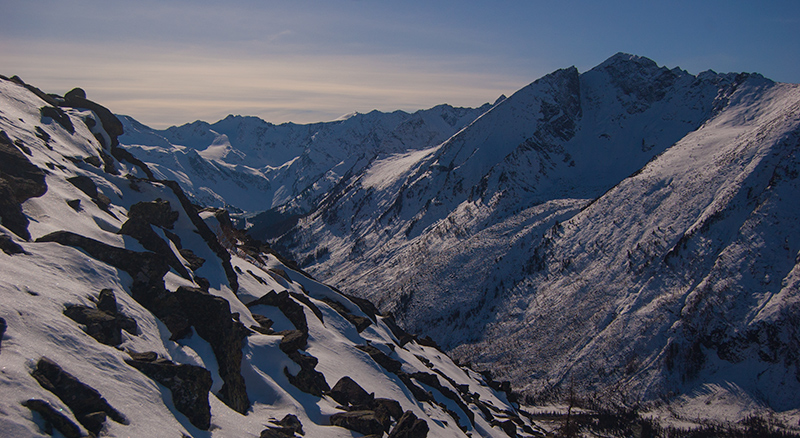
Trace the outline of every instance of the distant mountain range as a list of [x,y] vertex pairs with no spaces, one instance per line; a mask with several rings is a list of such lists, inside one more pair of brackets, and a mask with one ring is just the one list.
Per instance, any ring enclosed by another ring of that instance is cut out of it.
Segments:
[[[311,125],[270,125],[258,119],[230,117],[211,126],[200,122],[159,131],[129,128],[121,139],[126,148],[164,174],[175,176],[199,202],[208,202],[211,190],[239,210],[251,233],[292,255],[304,269],[354,295],[371,299],[410,330],[429,333],[458,358],[494,370],[536,401],[561,392],[570,384],[615,403],[632,403],[725,387],[779,410],[800,408],[798,276],[799,226],[797,161],[800,90],[797,85],[775,83],[757,74],[688,73],[678,68],[667,69],[646,58],[619,53],[584,74],[571,67],[547,75],[506,98],[474,110],[441,106],[411,114],[374,112],[334,122]],[[264,186],[251,185],[231,196],[213,188],[245,175],[263,175]],[[213,166],[212,183],[194,176]]]
[[[20,203],[24,218],[13,214],[2,223],[29,254],[35,245],[16,232],[25,217],[32,240],[62,229],[136,251],[154,250],[134,238],[106,236],[121,229],[135,202],[169,199],[174,210],[179,189],[184,203],[228,209],[233,223],[248,234],[219,225],[223,214],[201,213],[232,256],[230,268],[215,263],[215,275],[199,275],[238,309],[251,298],[227,294],[237,280],[246,290],[283,289],[308,313],[332,299],[360,318],[370,319],[382,338],[400,342],[393,321],[410,332],[429,334],[448,355],[509,382],[525,403],[538,405],[567,400],[600,409],[641,409],[680,427],[703,419],[752,425],[753,415],[767,413],[790,431],[800,419],[800,162],[800,85],[776,83],[757,74],[704,72],[697,75],[660,66],[647,58],[619,53],[583,74],[573,67],[550,73],[513,94],[477,108],[441,106],[415,112],[353,114],[328,123],[275,125],[254,117],[230,116],[212,125],[202,121],[158,131],[119,115],[119,127],[97,123],[81,136],[106,146],[102,150],[62,133],[54,121],[35,132],[35,122],[4,109],[2,121],[10,144],[44,142],[32,156],[51,157],[34,165],[47,170],[47,195]],[[91,196],[90,211],[104,206],[117,220],[98,213],[78,219],[68,201],[80,198],[53,182],[90,175],[109,202]],[[191,255],[171,257],[166,289],[205,285],[191,270]],[[310,337],[308,353],[321,353],[325,340],[343,333],[354,348],[379,341],[358,339],[342,328]],[[443,436],[464,432],[425,408],[412,411]],[[185,234],[153,227],[168,247],[177,246],[167,231],[201,246],[185,246],[195,253],[208,253],[187,224]],[[463,396],[440,401],[452,412],[486,412]],[[484,414],[467,431],[486,437],[504,428]],[[535,421],[508,418],[520,435],[553,432]],[[4,85],[5,109],[23,101],[31,114],[39,110],[11,85]],[[326,422],[303,402],[302,424]],[[143,193],[128,190],[114,170],[148,188]],[[341,377],[320,356],[318,369],[328,381]],[[252,239],[269,242],[269,251],[254,254]],[[379,318],[360,308],[365,298],[376,304]],[[69,121],[87,117],[77,109],[64,110]],[[198,364],[208,363],[200,346],[193,346]],[[330,289],[300,274],[300,269],[336,289]],[[288,274],[289,283],[261,270]],[[56,108],[70,99],[50,95]],[[162,179],[178,182],[165,193]],[[507,402],[492,394],[492,406]],[[40,202],[57,192],[59,201]],[[44,258],[49,269],[61,262]]]

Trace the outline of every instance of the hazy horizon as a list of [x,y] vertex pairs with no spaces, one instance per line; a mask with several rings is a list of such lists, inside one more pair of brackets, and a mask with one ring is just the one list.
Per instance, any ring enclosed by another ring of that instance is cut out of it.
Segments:
[[488,4],[450,1],[430,3],[414,1],[397,4],[383,1],[303,2],[262,2],[242,0],[231,2],[189,1],[121,3],[84,0],[72,2],[1,0],[0,53],[4,59],[0,74],[15,75],[47,92],[62,94],[74,87],[84,87],[88,97],[157,129],[198,120],[213,122],[231,114],[258,116],[272,123],[329,121],[352,112],[407,110],[413,111],[444,103],[474,107],[509,94],[552,71],[574,65],[583,73],[619,51],[644,56],[670,68],[678,66],[695,74],[705,70],[757,72],[779,82],[800,82],[799,40],[795,34],[800,18],[800,2],[778,1],[762,4],[740,1],[681,2],[666,4],[627,2],[573,2],[507,1]]

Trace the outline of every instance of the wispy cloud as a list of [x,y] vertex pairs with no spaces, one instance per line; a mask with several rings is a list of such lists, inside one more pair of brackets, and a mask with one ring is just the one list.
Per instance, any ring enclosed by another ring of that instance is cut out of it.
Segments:
[[5,74],[18,74],[25,80],[50,92],[63,93],[76,86],[82,86],[92,98],[108,106],[114,111],[131,115],[144,123],[160,127],[201,119],[213,121],[232,113],[259,116],[273,122],[293,121],[302,123],[329,120],[351,111],[388,110],[415,110],[443,103],[465,106],[478,105],[514,91],[534,78],[499,76],[493,71],[477,71],[464,67],[481,63],[468,59],[438,59],[405,55],[325,55],[310,57],[300,55],[278,54],[262,57],[224,54],[199,48],[166,51],[140,46],[128,46],[121,50],[110,51],[103,44],[85,45],[77,53],[71,44],[62,45],[49,43],[13,45],[4,52]]

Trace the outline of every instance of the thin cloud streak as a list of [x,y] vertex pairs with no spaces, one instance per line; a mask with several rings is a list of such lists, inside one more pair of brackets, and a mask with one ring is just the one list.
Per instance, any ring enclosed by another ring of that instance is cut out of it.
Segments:
[[[478,72],[465,68],[479,63],[469,58],[444,60],[400,55],[374,56],[345,55],[308,57],[276,54],[265,58],[216,56],[185,49],[168,54],[136,46],[110,53],[101,45],[81,47],[79,56],[65,46],[46,44],[15,51],[13,43],[5,55],[5,65],[28,82],[59,94],[77,86],[84,88],[91,98],[108,106],[115,112],[129,114],[143,123],[156,127],[164,127],[197,119],[215,121],[231,113],[258,116],[275,123],[291,121],[301,123],[331,120],[353,111],[365,112],[375,109],[390,111],[398,109],[412,111],[443,103],[459,106],[477,106],[520,88],[534,78],[499,76],[493,71]],[[48,68],[58,64],[58,69]]]

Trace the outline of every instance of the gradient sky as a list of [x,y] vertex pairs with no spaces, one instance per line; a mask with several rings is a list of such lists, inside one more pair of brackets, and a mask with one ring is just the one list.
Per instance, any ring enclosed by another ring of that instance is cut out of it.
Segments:
[[582,73],[619,51],[645,56],[670,68],[678,66],[694,74],[710,69],[720,72],[758,72],[776,81],[800,83],[800,0],[734,1],[478,1],[354,0],[305,1],[231,0],[226,1],[184,0],[0,0],[0,75],[16,75],[47,92],[62,94],[76,86],[84,87],[89,98],[158,129],[199,119],[213,122],[229,114],[256,115],[272,122],[311,122],[332,120],[346,113],[422,109],[441,103],[463,106],[477,106],[513,92],[553,70],[575,65]]

